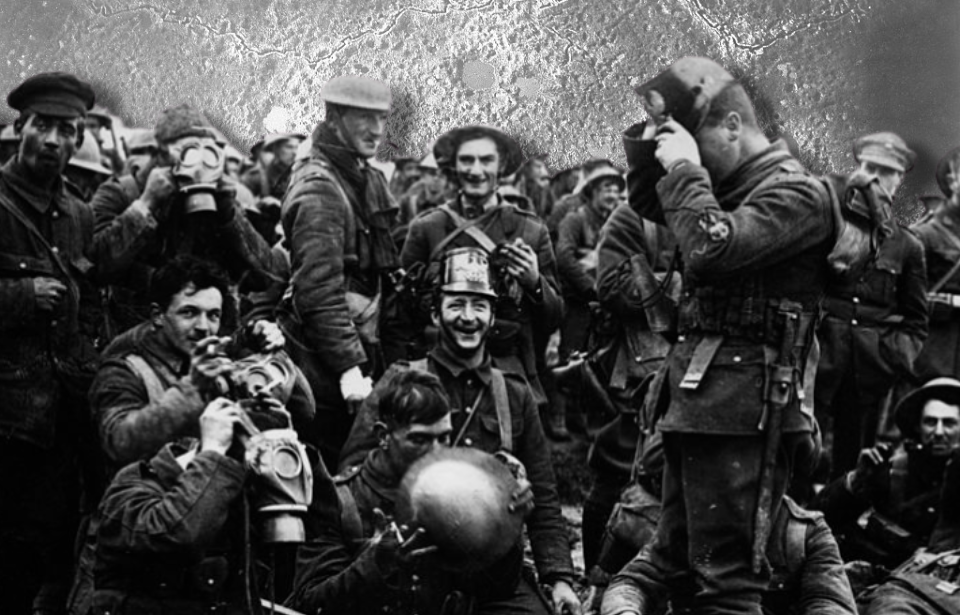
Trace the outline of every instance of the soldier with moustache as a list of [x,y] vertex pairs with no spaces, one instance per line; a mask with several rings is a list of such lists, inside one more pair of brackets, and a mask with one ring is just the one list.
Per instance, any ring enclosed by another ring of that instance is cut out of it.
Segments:
[[78,454],[93,441],[86,412],[86,395],[97,359],[94,348],[99,300],[94,282],[95,265],[100,259],[95,248],[92,210],[68,190],[63,172],[84,139],[84,116],[93,107],[95,95],[90,85],[71,74],[58,72],[32,75],[7,96],[7,103],[21,114],[12,126],[19,137],[19,150],[0,170],[0,328],[4,339],[0,353],[0,460],[4,468],[0,485],[0,608],[5,613],[63,613],[72,568],[73,543],[81,500]]

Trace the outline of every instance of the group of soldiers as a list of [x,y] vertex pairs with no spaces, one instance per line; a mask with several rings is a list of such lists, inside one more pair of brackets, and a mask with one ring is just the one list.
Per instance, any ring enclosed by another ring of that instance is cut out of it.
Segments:
[[[478,122],[439,135],[427,157],[397,160],[389,182],[375,161],[392,108],[390,86],[367,76],[336,76],[320,89],[326,116],[310,134],[265,135],[247,159],[191,104],[166,109],[153,129],[132,130],[121,154],[101,146],[93,87],[70,73],[43,73],[24,80],[6,98],[20,116],[0,137],[9,158],[0,170],[0,289],[5,340],[0,365],[0,454],[4,462],[0,515],[0,599],[9,613],[373,613],[471,615],[485,613],[934,613],[957,612],[960,589],[960,338],[960,147],[945,156],[936,173],[943,195],[911,230],[896,224],[893,200],[916,155],[901,137],[884,131],[855,142],[856,172],[819,178],[803,168],[785,142],[765,135],[745,88],[713,60],[686,56],[635,89],[647,118],[622,133],[628,171],[600,158],[551,176],[542,157],[528,158],[504,131]],[[583,575],[576,573],[550,446],[578,430],[587,437],[593,483],[582,510]]]

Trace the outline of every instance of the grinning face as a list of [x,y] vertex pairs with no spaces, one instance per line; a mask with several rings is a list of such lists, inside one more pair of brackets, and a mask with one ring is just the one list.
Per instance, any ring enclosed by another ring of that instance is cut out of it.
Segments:
[[484,342],[494,321],[493,305],[489,297],[464,293],[443,293],[441,297],[440,304],[433,317],[434,325],[438,327],[440,334],[440,342],[456,355],[466,357],[471,357],[482,351]]
[[459,179],[460,187],[464,195],[473,201],[483,201],[489,198],[498,188],[501,162],[499,152],[495,142],[489,138],[480,138],[462,142],[458,147],[455,162],[457,175]]
[[950,455],[952,451],[960,446],[960,406],[951,405],[938,400],[930,400],[925,404],[920,421],[920,434],[921,442],[930,452],[933,456],[942,457]]
[[603,219],[606,219],[621,202],[622,191],[618,182],[614,179],[604,179],[598,181],[591,192],[590,205],[595,211],[600,213]]
[[166,309],[161,312],[158,306],[156,310],[155,321],[165,332],[171,343],[185,354],[191,354],[200,340],[217,334],[220,328],[222,315],[223,297],[220,290],[212,287],[199,290],[191,283],[173,297]]
[[82,120],[62,118],[34,113],[30,115],[18,132],[21,139],[19,153],[20,162],[26,166],[36,177],[53,178],[61,174],[78,147],[79,137]]
[[355,150],[362,157],[369,158],[374,156],[384,137],[386,124],[389,113],[382,111],[350,107],[344,107],[339,115],[339,120],[342,136],[348,146]]

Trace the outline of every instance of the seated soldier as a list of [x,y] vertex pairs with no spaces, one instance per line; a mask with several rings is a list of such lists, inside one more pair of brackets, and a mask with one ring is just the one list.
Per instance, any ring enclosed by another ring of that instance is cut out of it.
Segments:
[[[856,615],[854,600],[835,541],[821,514],[805,510],[784,495],[784,506],[780,507],[767,548],[767,555],[772,571],[770,587],[762,598],[763,613],[773,615]],[[643,587],[644,577],[637,576],[634,569],[646,556],[645,548],[615,576],[603,599],[601,615],[650,615],[666,613],[666,595],[661,588]]]
[[[184,437],[198,436],[198,418],[210,400],[223,392],[219,389],[234,366],[234,361],[215,350],[222,340],[218,337],[225,301],[232,300],[227,281],[214,264],[181,255],[165,265],[152,278],[152,318],[119,336],[106,348],[90,393],[91,411],[110,476],[127,464],[152,458],[166,444]],[[271,354],[288,370],[286,409],[292,414],[294,427],[299,430],[311,421],[314,407],[312,394],[304,377],[281,350],[285,340],[275,324],[260,320],[239,331],[234,342],[225,345],[234,357],[253,351]],[[97,521],[94,517],[87,532],[87,541],[82,550],[70,601],[73,612],[86,614],[89,603]]]
[[940,515],[927,548],[919,551],[894,571],[881,584],[857,597],[862,615],[940,615],[960,612],[960,448],[954,449],[943,476],[943,486],[940,496]]
[[[565,607],[577,614],[581,608],[571,585],[574,574],[564,522],[561,515],[550,453],[530,387],[521,375],[504,372],[493,367],[486,349],[486,340],[494,321],[493,304],[496,296],[490,286],[490,270],[485,251],[475,248],[464,248],[448,252],[432,319],[438,330],[438,343],[423,361],[413,363],[397,362],[389,368],[359,410],[341,458],[341,468],[360,461],[377,443],[374,426],[380,392],[390,388],[394,379],[413,366],[437,374],[452,405],[453,446],[475,447],[489,453],[504,451],[516,456],[525,468],[532,487],[534,508],[526,522],[540,583],[550,587],[555,611]],[[526,599],[530,609],[537,610],[532,584]]]
[[[826,486],[814,502],[814,507],[823,511],[829,524],[836,534],[845,560],[861,559],[891,568],[898,565],[929,540],[938,517],[939,502],[945,467],[950,456],[960,445],[960,381],[950,378],[936,378],[903,398],[895,409],[896,422],[906,442],[894,452],[883,445],[861,451],[857,467]],[[860,517],[869,510],[865,520]]]
[[[260,613],[260,581],[270,579],[270,575],[259,576],[259,564],[251,559],[254,544],[269,537],[251,526],[251,517],[261,518],[265,504],[278,504],[257,499],[263,491],[246,490],[247,479],[262,481],[257,486],[270,485],[301,497],[292,499],[306,509],[310,472],[277,476],[269,451],[297,452],[301,466],[309,469],[303,449],[289,430],[289,415],[273,405],[251,406],[219,397],[206,405],[199,419],[199,438],[168,444],[150,460],[132,464],[120,471],[106,492],[99,511],[95,572],[94,612],[115,615],[150,613],[154,615],[185,615],[211,613],[254,615]],[[320,477],[329,483],[328,474]]]
[[[338,495],[333,499],[315,491],[309,522],[317,538],[301,547],[294,593],[289,602],[294,609],[307,613],[351,614],[356,613],[448,613],[453,602],[471,606],[457,613],[483,612],[488,613],[513,612],[537,597],[531,586],[521,579],[522,547],[518,541],[503,558],[479,571],[466,571],[440,565],[443,561],[425,528],[420,527],[410,533],[406,526],[395,525],[402,480],[416,460],[449,444],[452,431],[449,400],[438,378],[429,373],[414,369],[399,374],[381,394],[375,428],[380,445],[368,453],[362,464],[334,478]],[[529,504],[529,485],[513,494],[516,505],[508,514],[523,514],[524,496]]]

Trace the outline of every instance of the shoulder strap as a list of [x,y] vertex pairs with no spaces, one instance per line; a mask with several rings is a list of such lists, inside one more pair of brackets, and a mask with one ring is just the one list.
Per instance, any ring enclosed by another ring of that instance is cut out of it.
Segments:
[[346,482],[336,482],[335,486],[341,506],[341,525],[350,544],[356,544],[363,539],[363,528],[358,505],[352,491]]
[[133,372],[139,376],[144,383],[150,402],[155,404],[164,395],[165,388],[156,372],[142,356],[135,354],[129,354],[123,358]]
[[467,221],[449,206],[446,202],[438,208],[451,218],[457,227],[440,241],[430,254],[430,261],[434,260],[443,254],[446,247],[462,233],[466,233],[488,252],[492,253],[496,246],[495,242],[480,229],[477,225],[488,218],[495,210],[491,210],[472,220]]
[[420,359],[409,361],[409,369],[414,369],[420,371],[430,371],[429,366],[428,359],[425,357]]
[[806,539],[808,527],[805,522],[790,515],[786,525],[784,555],[789,573],[802,570],[806,555]]
[[893,456],[891,461],[890,478],[890,499],[893,510],[900,510],[906,500],[906,489],[909,467],[909,455],[905,452]]
[[[928,294],[933,294],[938,292],[960,269],[960,259],[958,259],[944,275],[936,281],[933,285],[928,288]],[[939,228],[943,236],[956,248],[960,249],[960,241],[952,231],[948,228],[934,215],[932,219],[931,224]]]
[[496,368],[491,368],[492,382],[492,390],[499,427],[501,443],[501,449],[507,452],[512,452],[513,442],[512,423],[509,402],[504,375],[502,371]]

